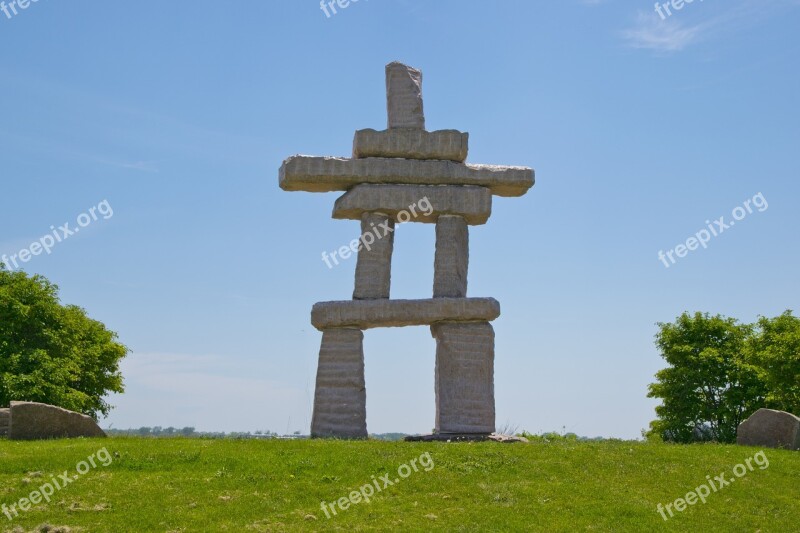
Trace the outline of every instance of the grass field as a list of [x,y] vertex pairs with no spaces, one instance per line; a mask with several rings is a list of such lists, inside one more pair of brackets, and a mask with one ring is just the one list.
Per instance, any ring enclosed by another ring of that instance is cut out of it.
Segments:
[[[669,504],[722,473],[734,479],[734,467],[755,456],[759,449],[717,445],[679,446],[618,441],[596,442],[556,441],[514,445],[490,443],[398,443],[378,442],[111,438],[107,439],[36,442],[0,441],[0,503],[9,508],[46,483],[67,471],[72,483],[10,520],[0,513],[0,531],[37,531],[44,524],[92,532],[150,531],[318,531],[322,530],[561,531],[687,531],[800,532],[800,453],[765,449],[769,467],[755,466],[726,486],[665,522],[656,506]],[[368,504],[363,501],[325,513],[320,502],[334,503],[359,489],[366,496],[378,484]],[[103,466],[104,453],[96,454],[105,447],[111,464]],[[86,459],[93,454],[94,468]]]

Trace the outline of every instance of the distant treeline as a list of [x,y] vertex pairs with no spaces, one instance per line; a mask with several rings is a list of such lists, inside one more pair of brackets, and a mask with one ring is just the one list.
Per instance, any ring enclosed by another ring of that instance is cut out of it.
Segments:
[[[181,428],[156,426],[126,429],[104,429],[109,436],[130,436],[160,438],[174,438],[178,437],[189,438],[228,439],[302,439],[309,438],[308,435],[301,435],[299,431],[289,435],[282,435],[268,430],[251,432],[206,432],[198,431],[193,427],[187,427]],[[598,441],[607,440],[601,437],[591,438],[578,436],[573,433],[559,433],[555,432],[538,434],[532,434],[525,431],[517,434],[533,441],[541,441],[545,442],[569,440],[582,441]],[[385,441],[402,441],[408,434],[402,433],[385,433],[383,434],[370,434],[370,439]]]
[[[190,438],[229,439],[301,439],[308,438],[308,435],[303,435],[298,431],[290,435],[280,435],[269,430],[261,430],[253,432],[210,432],[198,431],[193,427],[186,427],[180,428],[155,426],[157,427],[145,427],[125,429],[104,429],[109,436],[132,436],[158,438],[173,438],[177,437]],[[387,441],[400,441],[407,435],[403,433],[370,434],[371,439]]]
[[116,436],[133,436],[163,438],[177,437],[194,438],[225,438],[234,439],[238,438],[243,439],[290,438],[303,438],[298,431],[294,435],[282,436],[268,430],[264,431],[246,432],[210,432],[198,431],[193,427],[185,427],[181,428],[169,427],[165,428],[158,426],[154,427],[145,427],[126,429],[107,429],[103,430],[109,435]]

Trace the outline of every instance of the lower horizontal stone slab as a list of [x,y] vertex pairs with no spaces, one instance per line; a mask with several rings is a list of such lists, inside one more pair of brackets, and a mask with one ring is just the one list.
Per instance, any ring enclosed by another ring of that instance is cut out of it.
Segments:
[[361,220],[364,212],[379,212],[391,216],[398,222],[436,223],[441,215],[461,216],[471,225],[485,224],[490,216],[492,207],[492,194],[488,188],[472,186],[426,186],[404,185],[357,185],[338,199],[334,205],[333,219]]
[[351,327],[363,330],[374,328],[431,325],[441,322],[466,322],[491,321],[500,316],[500,303],[492,298],[436,298],[416,300],[364,300],[321,302],[314,305],[311,315],[312,326],[320,330],[332,328]]
[[494,195],[511,197],[524,195],[534,184],[534,171],[528,167],[461,164],[449,161],[378,158],[356,159],[296,155],[285,160],[279,172],[279,184],[282,189],[288,191],[327,192],[350,189],[359,184],[464,185],[488,187]]
[[467,159],[469,134],[453,130],[441,130],[429,132],[423,129],[415,128],[394,128],[389,130],[379,131],[372,129],[357,130],[355,135],[353,149],[353,158],[358,159],[374,157],[383,158],[398,158],[428,160],[447,160],[462,163]]

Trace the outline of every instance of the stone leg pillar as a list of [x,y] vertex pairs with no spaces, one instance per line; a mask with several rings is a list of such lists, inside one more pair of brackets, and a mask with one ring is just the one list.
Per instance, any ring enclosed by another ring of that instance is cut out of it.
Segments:
[[435,433],[489,434],[495,432],[494,361],[494,329],[488,322],[468,322],[458,323],[450,322],[431,325],[432,334],[437,343],[435,376],[436,410]]
[[[353,299],[388,299],[390,294],[391,270],[391,263],[393,251],[394,233],[395,224],[393,219],[381,213],[363,213],[361,223],[362,247],[359,252],[357,261]],[[386,234],[387,223],[390,231]]]
[[444,297],[461,298],[466,297],[469,255],[469,239],[467,222],[462,216],[441,215],[438,219],[436,226],[436,242],[434,282],[433,294],[434,298]]
[[319,358],[311,433],[313,437],[367,438],[366,418],[366,400],[363,346],[363,332],[357,329],[324,329]]

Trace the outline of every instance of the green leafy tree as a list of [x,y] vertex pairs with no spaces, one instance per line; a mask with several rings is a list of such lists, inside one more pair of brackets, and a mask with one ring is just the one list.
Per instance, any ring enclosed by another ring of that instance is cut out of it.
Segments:
[[661,399],[663,403],[656,408],[657,418],[651,425],[649,436],[682,443],[701,441],[735,442],[738,425],[751,413],[763,405],[766,390],[757,370],[745,360],[745,345],[752,331],[752,326],[740,324],[734,319],[698,313],[691,315],[685,312],[673,323],[660,323],[656,343],[663,357],[670,366],[656,373],[657,382],[650,385],[648,397]]
[[128,349],[117,341],[117,335],[109,330],[101,323],[88,318],[84,310],[76,306],[60,304],[57,287],[42,276],[8,271],[0,263],[0,406],[7,406],[10,401],[36,401],[54,405],[89,415],[96,419],[98,414],[107,415],[112,407],[102,398],[111,392],[123,393],[123,383],[118,363],[127,355]]
[[748,344],[748,358],[759,370],[760,376],[767,386],[766,407],[790,412],[800,415],[800,318],[793,316],[792,311],[788,311],[773,319],[762,317],[758,320],[755,333]]

